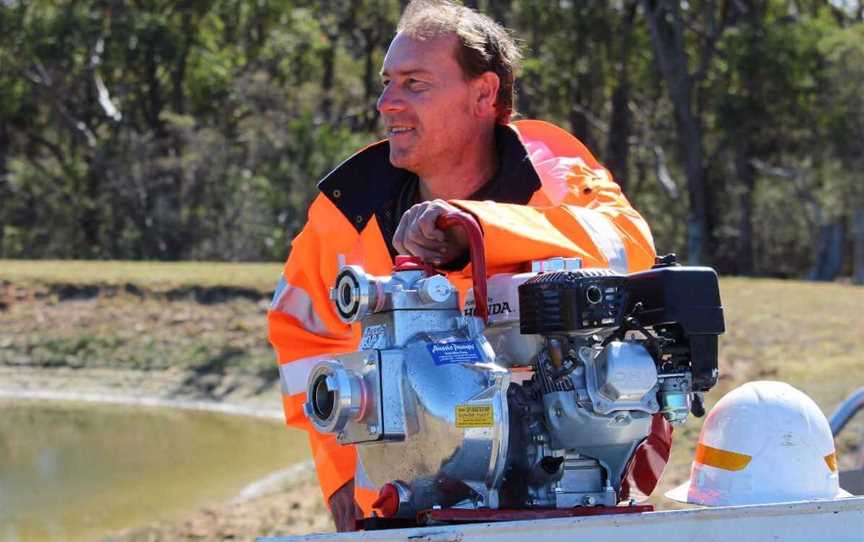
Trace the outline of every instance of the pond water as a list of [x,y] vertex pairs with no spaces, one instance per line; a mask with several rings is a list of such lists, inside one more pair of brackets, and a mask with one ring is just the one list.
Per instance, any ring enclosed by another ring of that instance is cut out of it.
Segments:
[[62,402],[0,401],[0,540],[93,540],[117,530],[181,516],[207,504],[228,501],[252,481],[310,457],[305,434],[287,429],[279,422],[248,417],[151,407],[99,406]]

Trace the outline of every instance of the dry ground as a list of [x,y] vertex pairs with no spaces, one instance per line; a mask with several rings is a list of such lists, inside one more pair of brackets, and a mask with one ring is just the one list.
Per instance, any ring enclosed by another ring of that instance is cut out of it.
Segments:
[[[278,276],[278,266],[267,266],[245,273],[242,266],[230,268],[234,278],[223,282],[214,279],[209,263],[199,278],[204,286],[194,286],[195,267],[182,267],[186,277],[182,283],[158,267],[136,268],[134,264],[123,273],[101,280],[93,267],[79,268],[62,283],[41,264],[18,265],[13,269],[0,260],[0,385],[15,381],[15,386],[50,387],[56,381],[91,392],[106,389],[173,398],[208,399],[267,408],[278,404],[278,377],[264,333],[269,281],[262,277]],[[773,379],[787,381],[811,395],[828,415],[847,394],[864,385],[864,288],[843,284],[731,278],[720,281],[727,328],[720,345],[721,382],[707,397],[709,407],[728,390],[750,379]],[[241,503],[216,503],[179,522],[153,525],[114,535],[118,540],[249,539],[263,535],[299,533],[332,529],[311,474],[271,494]],[[664,491],[686,479],[701,420],[692,419],[676,436],[675,450],[659,490]],[[850,468],[857,460],[864,437],[864,419],[858,419],[837,441],[841,467]],[[669,507],[657,493],[651,500],[659,507]]]
[[218,503],[198,511],[189,517],[177,522],[155,524],[112,535],[106,539],[118,542],[165,542],[183,540],[251,540],[260,536],[278,536],[333,531],[333,526],[314,477],[311,471],[308,476],[283,490],[240,503]]

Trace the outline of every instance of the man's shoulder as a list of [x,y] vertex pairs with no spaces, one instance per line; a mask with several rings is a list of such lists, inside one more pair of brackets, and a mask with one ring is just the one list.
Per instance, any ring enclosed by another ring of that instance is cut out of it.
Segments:
[[394,198],[402,184],[411,176],[410,172],[394,167],[389,160],[389,142],[384,140],[372,144],[360,150],[341,163],[323,178],[318,184],[318,189],[352,224],[358,232],[363,229],[377,209]]
[[[551,157],[573,157],[582,159],[588,166],[595,169],[603,167],[590,151],[579,139],[562,128],[546,121],[528,119],[515,121],[511,126],[518,134],[521,141],[529,150],[535,160],[547,153]],[[541,147],[543,152],[539,152]]]

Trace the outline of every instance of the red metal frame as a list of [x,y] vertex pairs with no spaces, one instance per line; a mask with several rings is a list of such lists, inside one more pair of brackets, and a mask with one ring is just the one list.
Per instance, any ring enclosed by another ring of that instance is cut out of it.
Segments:
[[629,514],[649,512],[654,510],[653,505],[635,505],[631,506],[601,507],[577,507],[561,509],[479,509],[475,510],[459,509],[438,509],[422,511],[418,515],[418,524],[439,523],[479,523],[505,521],[513,521],[588,516]]

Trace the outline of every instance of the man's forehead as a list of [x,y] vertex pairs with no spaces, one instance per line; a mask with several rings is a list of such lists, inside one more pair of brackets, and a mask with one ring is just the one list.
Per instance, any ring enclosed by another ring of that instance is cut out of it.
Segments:
[[456,59],[456,52],[459,42],[455,35],[445,35],[420,39],[416,39],[400,32],[391,43],[384,60],[381,72],[382,75],[402,75],[418,73],[433,73],[444,64],[458,65]]
[[431,75],[431,72],[428,70],[420,68],[392,68],[388,69],[386,62],[381,71],[381,75],[390,76],[400,76],[423,75]]

